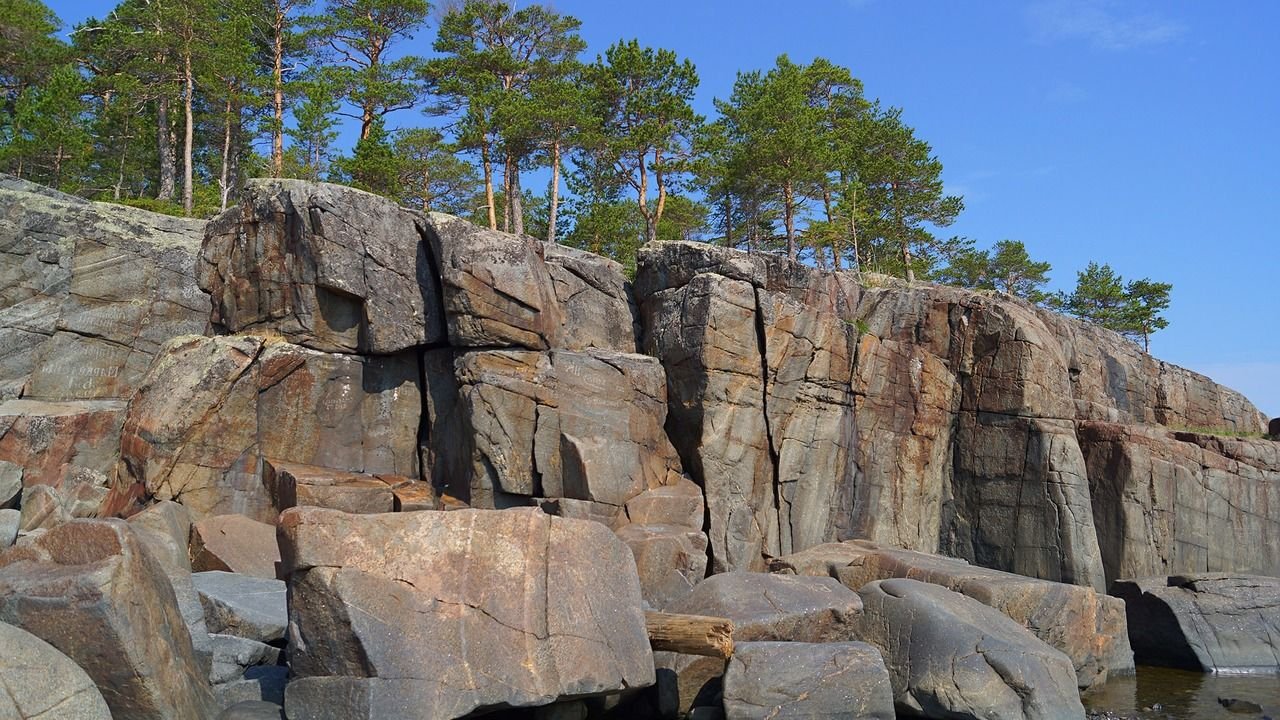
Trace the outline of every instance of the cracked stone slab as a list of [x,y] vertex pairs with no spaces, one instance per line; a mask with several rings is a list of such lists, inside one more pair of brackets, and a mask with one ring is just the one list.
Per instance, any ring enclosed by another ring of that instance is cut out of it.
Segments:
[[281,540],[289,582],[291,668],[295,676],[318,688],[333,686],[346,696],[356,692],[367,705],[369,691],[381,702],[416,708],[404,718],[457,718],[478,708],[536,706],[564,697],[602,695],[653,684],[654,676],[634,562],[627,547],[603,524],[552,517],[536,509],[432,511],[375,515],[355,515],[315,508],[292,508],[281,515]]
[[819,643],[854,640],[862,604],[857,594],[831,578],[743,572],[730,572],[711,576],[701,582],[683,599],[670,605],[669,612],[728,618],[734,622],[734,641],[761,640]]
[[196,572],[191,577],[204,609],[206,624],[210,633],[236,636],[264,643],[284,639],[288,620],[286,586],[283,581],[249,576],[219,571]]
[[1076,676],[1070,659],[1003,614],[972,599],[939,586],[908,579],[895,578],[870,582],[859,591],[864,607],[858,638],[879,648],[890,676],[896,706],[902,714],[929,717],[986,718],[1041,720],[1085,717],[1077,689]]
[[895,717],[892,688],[888,674],[877,648],[862,642],[812,643],[770,642],[737,643],[723,680],[723,701],[726,720],[891,720]]

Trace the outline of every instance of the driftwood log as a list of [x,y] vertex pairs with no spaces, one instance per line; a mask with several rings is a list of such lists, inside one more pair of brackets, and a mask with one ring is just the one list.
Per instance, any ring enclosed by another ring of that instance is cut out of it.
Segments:
[[706,656],[726,659],[732,656],[734,648],[732,621],[727,618],[655,612],[645,612],[646,626],[652,650]]

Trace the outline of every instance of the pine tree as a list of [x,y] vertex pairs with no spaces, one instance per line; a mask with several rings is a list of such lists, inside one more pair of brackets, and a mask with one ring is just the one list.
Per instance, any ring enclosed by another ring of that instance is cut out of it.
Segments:
[[1172,284],[1155,282],[1146,278],[1126,283],[1109,265],[1090,262],[1085,271],[1079,272],[1076,287],[1071,294],[1059,293],[1050,303],[1051,307],[1081,319],[1115,331],[1132,339],[1142,341],[1144,350],[1149,350],[1150,336],[1155,332],[1168,326],[1168,321],[1159,314],[1169,307]]
[[0,146],[0,164],[18,177],[74,191],[79,189],[81,174],[91,148],[83,99],[87,85],[76,68],[68,63],[54,69],[42,83],[25,87],[15,100],[12,120],[5,129]]
[[389,197],[396,198],[401,194],[400,171],[398,159],[390,144],[390,140],[382,116],[374,116],[368,134],[357,142],[352,156],[341,160],[337,163],[340,179],[357,188]]

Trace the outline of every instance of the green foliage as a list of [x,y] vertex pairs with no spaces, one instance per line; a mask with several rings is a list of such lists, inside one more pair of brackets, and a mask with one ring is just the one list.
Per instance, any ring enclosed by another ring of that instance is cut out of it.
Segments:
[[292,143],[286,156],[284,176],[319,181],[326,173],[333,154],[333,144],[338,138],[336,115],[339,105],[332,87],[321,78],[313,78],[296,84],[303,102],[294,107],[294,127],[285,131]]
[[1149,350],[1150,335],[1169,324],[1160,314],[1170,305],[1171,284],[1154,282],[1146,278],[1126,283],[1109,265],[1092,262],[1078,276],[1076,288],[1070,294],[1060,293],[1050,301],[1050,306],[1062,312],[1115,331],[1133,339],[1142,341],[1145,350]]
[[419,128],[396,131],[393,136],[392,152],[399,175],[398,182],[400,193],[398,199],[402,204],[426,211],[435,211],[464,216],[481,203],[482,182],[475,168],[450,151],[439,131]]
[[369,128],[368,134],[357,142],[352,157],[340,159],[336,164],[339,179],[357,188],[390,197],[398,197],[402,191],[400,169],[382,118],[376,115]]
[[30,86],[44,82],[53,70],[62,66],[69,60],[69,48],[53,35],[62,25],[54,12],[38,0],[4,0],[0,5],[0,107],[6,115],[12,112],[12,105],[19,95]]
[[81,171],[88,158],[90,140],[84,120],[85,106],[82,97],[85,90],[85,81],[73,65],[63,65],[54,69],[43,84],[27,86],[15,100],[13,118],[3,129],[3,143],[0,147],[0,165],[17,176],[55,187],[71,190],[78,189]]
[[1044,303],[1049,296],[1042,289],[1048,281],[1047,273],[1052,269],[1049,263],[1032,261],[1022,241],[1000,240],[991,250],[976,250],[969,241],[955,240],[960,247],[948,257],[948,265],[939,272],[937,279],[942,282],[969,288],[998,290],[1037,303]]

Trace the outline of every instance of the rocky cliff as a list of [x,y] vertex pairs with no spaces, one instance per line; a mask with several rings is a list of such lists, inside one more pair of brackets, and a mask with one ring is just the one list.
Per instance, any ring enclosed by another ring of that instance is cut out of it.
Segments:
[[[640,598],[651,608],[677,607],[708,574],[768,570],[778,558],[848,540],[964,560],[976,566],[1105,592],[1116,579],[1200,573],[1280,575],[1280,444],[1260,438],[1267,421],[1246,398],[1197,374],[1153,359],[1124,338],[1005,296],[811,268],[778,258],[695,243],[653,244],[642,249],[633,283],[614,262],[580,251],[478,228],[454,217],[418,213],[350,188],[279,180],[251,181],[236,207],[206,224],[71,198],[6,179],[0,190],[0,507],[20,507],[19,529],[29,545],[73,518],[126,516],[175,501],[192,522],[233,514],[270,527],[296,504],[354,512],[537,507],[568,525],[521,519],[520,536],[565,537],[565,553],[521,559],[601,592],[625,579],[575,576],[571,559],[613,553],[575,522],[604,523],[636,562]],[[369,601],[391,583],[421,601],[510,614],[519,633],[555,607],[491,604],[480,590],[453,597],[385,558],[304,560],[286,555],[280,567],[297,569],[290,608],[324,608],[294,621],[322,650],[291,649],[307,662],[298,706],[321,707],[338,693],[370,718],[401,686],[365,682],[385,663],[400,679],[433,677],[430,657],[373,656],[368,637],[332,635],[351,619],[338,606]],[[585,648],[530,654],[550,663],[505,700],[470,681],[449,712],[608,692],[652,682],[628,645],[590,677],[574,678],[568,666],[591,655]],[[508,526],[481,519],[391,530],[324,516],[289,515],[298,528],[329,524],[369,538],[443,538],[466,529],[500,544]],[[448,557],[460,567],[489,567],[468,545]],[[968,619],[989,611],[950,609]]]

